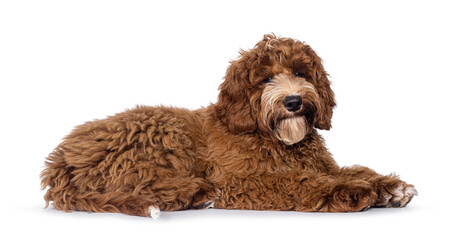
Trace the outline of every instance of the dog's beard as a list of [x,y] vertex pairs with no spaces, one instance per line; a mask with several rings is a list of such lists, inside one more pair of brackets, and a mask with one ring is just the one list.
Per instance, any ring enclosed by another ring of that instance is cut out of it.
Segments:
[[284,119],[280,121],[277,125],[275,129],[275,133],[277,138],[282,141],[287,145],[291,145],[300,141],[305,137],[308,131],[308,124],[306,120],[306,118],[301,116],[302,117],[296,117]]

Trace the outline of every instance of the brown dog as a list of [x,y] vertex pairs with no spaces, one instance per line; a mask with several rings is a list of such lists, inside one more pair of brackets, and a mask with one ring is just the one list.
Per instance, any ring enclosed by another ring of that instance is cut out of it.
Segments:
[[278,38],[273,35],[266,35],[251,51],[242,51],[239,59],[232,62],[221,85],[218,102],[207,107],[193,111],[178,108],[156,107],[137,107],[106,119],[89,122],[77,127],[49,156],[41,176],[43,189],[49,187],[45,197],[48,206],[51,200],[56,208],[67,211],[78,210],[101,212],[120,212],[133,215],[158,217],[160,209],[166,211],[208,207],[234,209],[314,211],[333,212],[356,212],[372,207],[404,207],[417,193],[415,188],[393,175],[383,176],[365,167],[359,166],[340,168],[325,147],[323,140],[315,128],[328,130],[331,126],[332,109],[335,105],[334,96],[320,58],[307,44],[288,38]]

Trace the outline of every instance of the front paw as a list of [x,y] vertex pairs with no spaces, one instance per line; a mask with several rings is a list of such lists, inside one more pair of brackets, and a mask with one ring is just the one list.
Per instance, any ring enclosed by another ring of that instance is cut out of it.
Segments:
[[361,180],[357,180],[346,183],[337,185],[333,190],[333,192],[329,198],[331,200],[328,202],[329,212],[356,212],[365,210],[371,207],[377,199],[377,195],[369,183]]
[[378,198],[377,202],[375,203],[375,207],[386,207],[390,208],[391,207],[395,208],[404,207],[411,201],[413,197],[417,195],[418,193],[414,186],[406,183],[394,177],[391,177],[378,186],[377,190]]

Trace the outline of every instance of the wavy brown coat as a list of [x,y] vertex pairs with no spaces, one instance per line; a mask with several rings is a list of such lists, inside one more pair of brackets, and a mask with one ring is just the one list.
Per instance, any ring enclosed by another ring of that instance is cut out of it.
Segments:
[[[316,129],[330,130],[332,111],[335,105],[334,96],[321,60],[309,45],[289,38],[278,38],[273,35],[267,35],[250,51],[241,51],[239,58],[232,62],[220,87],[218,102],[207,107],[192,111],[180,108],[140,106],[105,119],[88,122],[75,128],[47,158],[45,170],[41,173],[43,189],[47,188],[45,201],[64,211],[78,210],[100,212],[120,212],[133,215],[148,216],[150,206],[169,211],[204,207],[211,203],[216,208],[239,209],[344,212],[358,211],[373,207],[401,207],[406,205],[416,193],[412,185],[407,184],[394,175],[383,176],[365,167],[340,168],[333,159]],[[312,99],[302,89],[302,110],[292,115],[281,106],[281,101],[276,101],[273,112],[264,112],[268,103],[263,101],[263,92],[279,83],[279,77],[291,83],[305,83],[312,92]],[[293,117],[303,119],[304,130],[303,139],[298,139],[294,142],[282,142],[276,133],[280,121]]]

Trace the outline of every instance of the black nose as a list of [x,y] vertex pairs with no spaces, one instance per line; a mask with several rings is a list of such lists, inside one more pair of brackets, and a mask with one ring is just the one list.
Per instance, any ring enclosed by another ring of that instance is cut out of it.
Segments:
[[292,95],[290,96],[286,96],[283,101],[283,104],[288,111],[293,112],[297,111],[300,109],[301,109],[302,104],[302,100],[300,96]]

